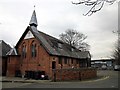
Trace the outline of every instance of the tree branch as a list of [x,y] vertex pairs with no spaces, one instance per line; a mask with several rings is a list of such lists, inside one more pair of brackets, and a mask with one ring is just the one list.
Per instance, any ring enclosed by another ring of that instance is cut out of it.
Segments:
[[73,2],[72,0],[72,4],[78,5],[83,4],[86,6],[89,6],[90,8],[86,14],[84,14],[82,15],[87,16],[88,14],[88,16],[92,15],[92,14],[97,12],[101,10],[102,9],[105,2],[111,5],[112,4],[117,0],[98,0],[94,1],[90,0],[81,0],[78,2]]
[[66,32],[59,35],[59,36],[61,40],[69,44],[70,45],[75,47],[81,50],[85,50],[83,51],[88,50],[89,50],[89,45],[83,41],[87,38],[87,36],[81,33],[76,31],[77,30],[69,29],[66,31],[64,31]]

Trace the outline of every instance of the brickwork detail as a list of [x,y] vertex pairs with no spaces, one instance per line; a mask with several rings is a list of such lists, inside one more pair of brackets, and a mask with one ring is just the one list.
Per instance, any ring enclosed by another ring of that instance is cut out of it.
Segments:
[[[66,58],[66,57],[55,56],[48,54],[49,53],[45,50],[44,45],[43,47],[40,41],[39,41],[35,38],[31,38],[29,39],[25,39],[21,40],[21,41],[16,49],[17,49],[18,52],[18,56],[9,56],[8,61],[7,76],[15,76],[15,74],[16,70],[20,70],[20,71],[23,77],[24,74],[25,76],[25,71],[44,71],[47,76],[48,74],[49,79],[53,79],[53,70],[52,72],[53,68],[53,62],[55,62],[55,69],[66,69],[70,69],[72,70],[68,70],[62,71],[63,75],[62,76],[62,80],[70,79],[72,80],[76,79],[80,79],[92,77],[92,74],[94,78],[95,74],[95,71],[90,71],[90,73],[87,71],[83,72],[82,70],[82,72],[76,71],[74,70],[77,69],[81,67],[81,63],[77,63],[78,59],[74,59],[69,57]],[[35,46],[36,44],[36,57],[32,57],[31,52],[31,46],[33,42]],[[25,54],[23,58],[23,56],[22,49],[23,51],[23,47],[24,45],[26,52],[26,56]],[[60,77],[60,73],[59,73],[60,71],[58,70],[57,75],[58,80]],[[61,62],[62,64],[59,63],[59,59],[60,57],[62,61]],[[67,62],[65,63],[64,59],[67,59]],[[80,72],[80,75],[84,75],[83,76],[79,76],[79,74]],[[88,65],[84,66],[87,67],[87,66]],[[73,59],[73,63],[72,61]],[[73,67],[74,69],[72,69]],[[72,76],[69,76],[70,75]]]

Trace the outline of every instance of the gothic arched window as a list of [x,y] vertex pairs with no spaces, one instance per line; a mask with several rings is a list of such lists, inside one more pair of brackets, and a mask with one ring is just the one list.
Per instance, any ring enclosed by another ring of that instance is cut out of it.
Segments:
[[36,46],[37,45],[33,42],[31,46],[31,55],[32,57],[36,57],[37,53]]
[[25,58],[26,58],[26,45],[24,43],[22,46],[22,57]]

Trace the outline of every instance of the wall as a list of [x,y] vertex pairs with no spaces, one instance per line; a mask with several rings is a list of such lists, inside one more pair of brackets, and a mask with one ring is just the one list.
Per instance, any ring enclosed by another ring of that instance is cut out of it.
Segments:
[[[51,73],[52,69],[52,66],[51,68],[52,64],[52,60],[50,63],[51,58],[50,60],[50,56],[46,51],[40,42],[34,38],[29,38],[31,39],[23,39],[20,43],[17,48],[18,54],[19,55],[20,55],[19,57],[15,56],[9,56],[7,64],[8,64],[7,72],[7,76],[15,76],[15,71],[17,66],[17,70],[20,70],[22,75],[25,75],[25,71],[45,71],[45,74],[50,76],[51,77],[52,75],[52,71]],[[33,41],[34,41],[34,42],[36,45],[37,54],[36,57],[32,57],[31,54],[31,45]],[[22,47],[24,43],[26,46],[26,52],[27,50],[26,54],[26,56],[24,59],[22,56]]]
[[61,81],[66,80],[82,80],[86,79],[93,78],[97,77],[97,71],[96,70],[91,68],[92,69],[88,68],[90,69],[86,68],[82,68],[84,69],[59,69],[53,70],[53,75],[52,79],[53,81],[57,80],[55,81],[59,81],[63,80]]
[[[41,43],[41,42],[34,38],[29,38],[31,39],[23,39],[20,44],[19,44],[17,49],[20,56],[21,55],[22,55],[22,48],[23,44],[26,45],[27,52],[26,54],[26,58],[22,58],[22,56],[20,58],[20,69],[23,75],[25,74],[25,71],[45,71],[46,75],[48,75],[51,80],[52,76],[52,63],[53,61],[56,62],[56,69],[60,69],[61,68],[61,64],[58,63],[59,59],[59,57],[57,56],[50,56],[44,48]],[[66,63],[68,64],[64,64],[64,58],[66,57],[62,57],[62,68],[72,68],[73,65],[74,67],[75,68],[79,68],[79,64],[76,63],[76,59],[73,59],[73,64],[71,62],[71,58],[67,58],[68,61],[70,61]],[[31,56],[31,45],[34,40],[35,45],[36,43],[37,56],[33,58]]]
[[1,59],[2,64],[1,69],[2,67],[1,71],[2,69],[2,76],[6,76],[7,66],[7,57],[2,57],[2,61]]
[[8,56],[7,65],[7,76],[11,77],[15,76],[15,71],[18,70],[19,70],[19,56]]
[[[53,56],[49,55],[40,41],[39,41],[35,38],[28,38],[30,39],[25,39],[21,40],[21,41],[17,47],[18,55],[20,55],[20,57],[18,58],[14,57],[10,57],[11,61],[10,59],[11,62],[8,63],[8,74],[6,75],[11,76],[15,76],[15,67],[18,66],[18,70],[20,70],[22,75],[25,75],[25,71],[45,71],[45,74],[49,76],[49,77],[51,80],[53,75],[52,68],[52,62],[56,62],[56,69],[61,69],[61,64],[59,64],[59,57],[57,56]],[[78,68],[80,67],[79,63],[75,62],[77,61],[76,59],[68,58],[67,58],[69,62],[68,61],[66,65],[64,62],[64,59],[67,57],[62,57],[62,69],[66,69],[71,68],[74,66],[74,68]],[[31,54],[31,46],[34,41],[34,44],[36,44],[36,50],[37,54],[36,57],[32,57]],[[22,52],[23,45],[27,46],[26,47],[26,57],[24,58],[23,59]],[[16,64],[16,61],[20,61],[18,62]],[[70,62],[73,60],[73,63]]]
[[[81,63],[79,63],[75,62],[77,61],[77,59],[69,58],[67,58],[67,64],[65,64],[64,59],[67,57],[61,57],[62,63],[61,61],[61,65],[59,62],[59,57],[57,56],[50,56],[50,63],[49,61],[50,65],[49,66],[51,67],[46,66],[48,67],[45,67],[50,69],[49,73],[50,72],[49,74],[48,74],[51,80],[52,76],[53,73],[52,70],[53,70],[52,67],[52,62],[56,62],[56,67],[55,65],[56,68],[54,69],[70,69],[74,68],[77,69],[83,66],[81,66]],[[84,66],[87,67],[87,66],[88,65]],[[73,64],[72,62],[73,59]],[[83,61],[85,61],[84,59]]]
[[[21,63],[20,68],[20,69],[23,75],[25,74],[25,71],[45,71],[46,75],[49,75],[50,73],[50,56],[49,55],[44,48],[41,43],[41,41],[40,43],[37,39],[33,38],[29,38],[31,39],[23,39],[20,44],[19,44],[17,49],[19,54],[22,55],[22,47],[24,43],[26,46],[26,50],[27,50],[26,54],[26,58],[23,58],[21,55],[20,60],[20,65]],[[36,51],[37,53],[36,57],[32,57],[31,52],[31,46],[33,42],[36,44]]]

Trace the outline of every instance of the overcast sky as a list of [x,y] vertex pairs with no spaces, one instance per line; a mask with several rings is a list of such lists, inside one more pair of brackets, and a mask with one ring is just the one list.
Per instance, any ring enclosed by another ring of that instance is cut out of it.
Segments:
[[116,1],[113,5],[110,5],[106,4],[102,9],[101,11],[96,13],[91,16],[83,16],[83,14],[85,14],[87,12],[88,8],[83,5],[78,5],[78,6],[71,4],[71,1],[78,1],[76,0],[0,0],[0,39],[4,40],[7,43],[13,46],[13,45],[17,45],[16,44],[23,33],[29,24],[30,19],[33,11],[34,9],[34,5],[36,6],[35,8],[37,17],[38,25],[38,30],[58,38],[59,34],[63,32],[68,29],[74,29],[78,31],[83,33],[88,36],[88,37],[86,41],[91,46],[90,51],[90,52],[92,55],[93,56],[92,59],[96,59],[107,58],[111,57],[115,42],[117,39],[117,35],[113,34],[112,31],[114,31],[118,30],[118,6]]

